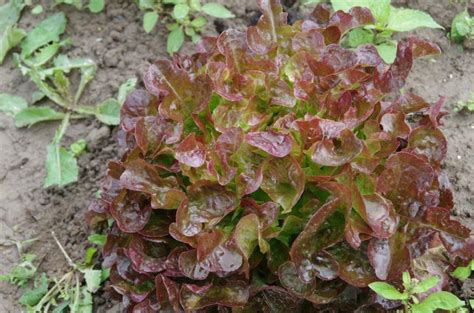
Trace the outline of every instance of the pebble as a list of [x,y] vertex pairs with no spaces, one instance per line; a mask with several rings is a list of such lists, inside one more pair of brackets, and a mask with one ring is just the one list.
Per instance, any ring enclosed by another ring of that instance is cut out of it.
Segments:
[[87,135],[86,140],[89,148],[93,150],[99,148],[101,145],[101,141],[104,139],[108,138],[110,135],[110,130],[108,126],[104,125],[99,128],[95,128],[91,130],[89,134]]

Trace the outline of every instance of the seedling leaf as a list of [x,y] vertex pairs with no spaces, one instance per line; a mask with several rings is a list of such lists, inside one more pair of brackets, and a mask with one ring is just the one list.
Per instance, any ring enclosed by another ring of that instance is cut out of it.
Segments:
[[60,120],[66,115],[62,112],[58,112],[53,109],[49,107],[28,107],[18,112],[15,116],[15,126],[20,128],[23,127],[29,127],[37,123],[45,121]]
[[146,33],[150,33],[152,31],[156,24],[159,16],[157,12],[153,11],[149,12],[147,12],[144,14],[143,21],[143,27]]
[[401,293],[393,286],[387,283],[381,282],[375,282],[368,285],[370,289],[371,289],[378,294],[383,297],[390,300],[405,300],[409,297],[405,294]]
[[174,6],[173,11],[173,15],[176,20],[181,20],[187,17],[188,14],[190,9],[188,5],[185,3],[181,3],[183,4],[178,4]]
[[92,234],[88,236],[88,241],[99,246],[103,246],[105,244],[107,236],[103,234]]
[[90,0],[89,5],[89,10],[93,13],[97,13],[102,12],[105,6],[105,1],[103,0]]
[[100,287],[102,280],[102,270],[86,269],[84,271],[83,269],[84,277],[86,282],[87,290],[92,293],[96,292]]
[[222,5],[218,3],[207,3],[202,6],[202,11],[207,14],[213,17],[220,18],[225,18],[223,19],[232,18],[236,16],[230,11]]
[[127,96],[131,91],[135,89],[137,81],[137,78],[133,77],[135,78],[130,78],[119,87],[118,96],[117,95],[117,100],[121,106],[124,103]]
[[474,261],[471,261],[467,266],[463,267],[458,267],[453,271],[452,276],[462,281],[464,281],[470,277],[471,275],[474,264]]
[[54,185],[64,186],[65,185],[78,180],[78,169],[77,162],[72,152],[71,152],[60,146],[60,141],[64,134],[69,122],[69,115],[67,113],[57,131],[53,141],[48,145],[47,150],[46,166],[47,174],[44,185],[44,188]]
[[4,33],[0,33],[0,64],[2,64],[5,57],[10,49],[11,49],[18,45],[26,35],[26,32],[22,29],[18,28],[14,26],[9,26],[2,32]]
[[449,310],[453,310],[460,307],[464,306],[465,303],[458,298],[458,297],[451,293],[446,291],[439,291],[429,295],[421,304],[424,307],[430,308],[433,313],[436,309]]
[[21,45],[22,50],[21,54],[23,57],[27,57],[31,55],[34,51],[43,46],[52,42],[59,42],[60,36],[65,30],[66,24],[66,18],[64,13],[60,12],[55,14],[44,20],[39,24],[31,31],[27,35]]
[[439,278],[436,276],[432,276],[425,279],[420,282],[415,286],[414,285],[413,292],[416,294],[423,293],[429,290],[437,285],[439,281]]
[[95,114],[98,120],[99,120],[105,124],[110,125],[118,125],[120,121],[120,109],[121,105],[116,99],[110,98],[99,104],[96,108],[96,112]]
[[387,29],[394,31],[402,32],[411,31],[417,28],[423,27],[434,28],[444,28],[434,21],[432,17],[428,14],[419,10],[407,9],[392,8],[390,16],[387,25]]
[[80,139],[75,142],[71,144],[70,149],[74,156],[76,157],[80,155],[87,147],[87,143],[86,140],[82,139]]
[[30,307],[35,305],[45,296],[48,291],[48,281],[45,274],[43,273],[38,282],[35,282],[35,286],[33,289],[29,289],[23,293],[19,300],[19,303],[23,305],[30,306]]
[[0,111],[12,117],[13,117],[21,111],[27,108],[29,106],[28,105],[27,101],[23,98],[19,96],[10,95],[5,93],[0,93]]
[[469,14],[467,10],[465,10],[456,15],[452,22],[451,31],[450,35],[452,40],[458,43],[462,42],[473,30],[473,24],[472,19]]
[[184,42],[184,35],[183,28],[181,27],[177,27],[177,28],[170,32],[167,39],[167,50],[169,54],[172,54],[180,50],[180,49]]

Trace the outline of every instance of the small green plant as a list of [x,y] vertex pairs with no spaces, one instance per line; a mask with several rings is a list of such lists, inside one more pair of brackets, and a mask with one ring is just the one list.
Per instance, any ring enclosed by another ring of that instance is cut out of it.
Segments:
[[0,7],[0,64],[2,64],[4,59],[7,55],[8,51],[18,45],[26,35],[26,32],[22,29],[17,27],[17,22],[20,16],[21,12],[25,6],[22,0],[13,0],[1,6]]
[[421,281],[414,278],[411,278],[409,272],[403,272],[402,277],[404,290],[400,291],[394,286],[385,282],[375,282],[368,285],[370,289],[371,289],[384,298],[390,300],[398,300],[402,302],[405,312],[420,313],[427,313],[434,312],[438,309],[447,310],[453,310],[464,307],[465,303],[452,293],[445,291],[437,291],[432,293],[422,300],[420,295],[427,292],[438,284],[439,278],[435,276],[430,277]]
[[[96,65],[92,60],[85,58],[76,58],[72,59],[63,54],[58,54],[61,47],[72,44],[70,40],[59,40],[66,27],[66,16],[62,13],[57,13],[44,20],[28,33],[21,43],[21,53],[13,55],[15,60],[24,75],[29,76],[39,90],[31,96],[31,105],[45,98],[55,104],[60,110],[50,106],[29,105],[27,100],[20,97],[2,93],[0,95],[0,110],[14,118],[16,127],[28,127],[41,122],[58,120],[62,121],[56,132],[52,142],[48,145],[46,163],[47,174],[44,185],[45,188],[54,185],[62,186],[77,181],[78,177],[78,169],[76,157],[87,147],[84,140],[74,143],[69,150],[61,146],[61,141],[71,120],[93,116],[103,123],[109,125],[115,125],[119,123],[120,108],[127,94],[136,85],[136,79],[130,79],[120,87],[117,98],[109,98],[95,106],[86,106],[81,104],[80,100],[86,86],[94,78],[96,71]],[[70,76],[77,71],[80,75],[79,83],[75,86],[71,83]]]
[[208,22],[205,15],[225,19],[234,17],[233,13],[220,4],[211,2],[202,5],[200,0],[138,0],[138,5],[141,10],[145,11],[143,19],[143,29],[148,33],[152,31],[160,18],[166,25],[166,27],[170,32],[167,39],[167,49],[168,53],[172,54],[180,50],[185,40],[186,35],[194,42],[200,41],[202,31]]
[[472,112],[474,112],[474,92],[472,92],[470,98],[466,101],[461,101],[463,100],[458,101],[454,109],[455,112],[459,112],[465,110]]
[[450,36],[451,40],[457,43],[461,43],[466,40],[470,41],[474,40],[474,19],[469,14],[467,10],[461,12],[453,19],[451,29]]
[[463,266],[458,267],[453,271],[451,275],[455,278],[460,280],[463,281],[467,280],[471,275],[473,270],[474,270],[474,260],[471,260],[471,261],[468,265],[463,267]]
[[334,11],[341,10],[347,12],[352,8],[357,6],[369,8],[375,19],[375,24],[371,24],[351,30],[343,44],[348,47],[354,48],[364,44],[373,43],[376,47],[378,52],[386,63],[391,63],[395,60],[397,48],[397,42],[392,37],[393,34],[399,32],[408,32],[421,27],[436,28],[443,28],[439,24],[434,21],[430,15],[424,12],[417,10],[402,8],[391,7],[390,0],[331,0]]
[[[59,241],[54,232],[51,233],[61,252],[63,253],[71,268],[68,272],[58,279],[54,279],[49,278],[43,273],[39,275],[36,267],[33,263],[37,255],[32,254],[25,254],[21,256],[20,263],[14,267],[7,275],[0,275],[0,280],[6,281],[24,288],[29,281],[34,279],[32,288],[24,289],[18,302],[25,307],[27,313],[42,312],[54,312],[58,313],[62,312],[83,313],[92,312],[92,294],[97,291],[108,277],[109,273],[108,269],[96,269],[93,260],[94,256],[97,251],[96,247],[90,247],[86,250],[83,262],[77,263],[73,262]],[[99,246],[103,244],[103,240],[98,240],[102,235],[96,234],[93,243]]]
[[[88,9],[93,13],[98,13],[104,10],[105,6],[105,0],[89,0],[87,4]],[[64,4],[72,5],[78,9],[81,10],[84,6],[84,4],[82,0],[55,0],[55,5]]]
[[12,284],[17,285],[21,287],[27,284],[29,280],[35,276],[37,269],[33,264],[33,262],[37,255],[27,253],[22,255],[21,255],[19,264],[15,265],[8,274],[4,274],[0,275],[0,281],[6,281]]

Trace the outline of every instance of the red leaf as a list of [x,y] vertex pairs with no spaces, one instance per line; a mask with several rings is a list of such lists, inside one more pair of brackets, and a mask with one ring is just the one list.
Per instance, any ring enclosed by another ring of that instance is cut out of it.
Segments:
[[203,143],[197,140],[195,133],[191,133],[176,147],[175,154],[176,159],[181,163],[187,165],[191,167],[198,167],[202,166],[205,162],[206,158],[205,159],[206,148]]
[[269,131],[265,132],[253,132],[249,133],[245,136],[245,140],[251,145],[260,149],[268,153],[273,156],[281,158],[286,156],[291,152],[292,138],[288,135],[278,133],[274,131]]

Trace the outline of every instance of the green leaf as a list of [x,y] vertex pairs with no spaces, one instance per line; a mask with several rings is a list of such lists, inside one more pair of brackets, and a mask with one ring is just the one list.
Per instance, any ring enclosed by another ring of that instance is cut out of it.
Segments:
[[419,304],[415,304],[411,305],[411,313],[431,313],[435,312],[430,308],[431,307],[422,303],[417,303]]
[[74,156],[71,152],[60,146],[60,142],[66,130],[69,123],[69,114],[66,114],[61,124],[58,128],[52,142],[48,145],[47,150],[46,166],[47,174],[44,185],[44,188],[54,185],[64,186],[65,185],[77,181],[78,177],[78,169],[77,162]]
[[439,280],[440,279],[436,276],[433,276],[426,279],[425,279],[420,282],[413,288],[413,292],[416,294],[422,293],[427,291],[434,287],[438,284]]
[[105,124],[110,125],[118,125],[120,121],[120,111],[121,105],[116,99],[110,98],[99,104],[96,108],[95,115],[98,120]]
[[24,286],[27,282],[35,276],[37,269],[32,262],[37,256],[33,254],[26,254],[22,256],[20,263],[14,266],[8,274],[0,275],[0,281],[7,281],[12,284],[20,286]]
[[102,268],[102,282],[106,281],[109,277],[110,275],[110,268]]
[[170,55],[180,50],[184,42],[184,33],[182,27],[179,27],[169,33],[167,40],[167,51]]
[[387,25],[387,29],[394,31],[402,32],[411,31],[415,29],[420,27],[437,28],[444,28],[437,23],[436,23],[430,15],[424,12],[417,10],[410,9],[406,9],[392,8],[390,16]]
[[61,44],[59,43],[53,43],[43,47],[36,51],[33,55],[29,57],[24,59],[26,64],[30,66],[39,66],[43,65],[56,55],[56,54],[61,46]]
[[81,294],[78,298],[78,303],[74,303],[70,304],[70,312],[91,313],[93,312],[93,302],[91,293],[87,290],[87,287],[83,287],[81,290]]
[[7,3],[3,5],[0,6],[0,33],[2,33],[9,27],[15,25],[18,20],[20,16],[20,14],[25,5],[24,4],[22,0],[12,0]]
[[320,3],[322,1],[320,0],[303,0],[302,3],[302,5],[307,5]]
[[461,307],[465,305],[464,301],[461,301],[458,297],[453,294],[449,292],[443,291],[439,291],[429,295],[428,297],[424,299],[422,303],[419,303],[423,306],[429,308],[433,311],[437,309],[448,310],[453,310],[457,308]]
[[139,0],[139,8],[142,10],[147,10],[145,9],[153,10],[155,7],[157,3],[156,4],[156,0]]
[[187,17],[188,14],[190,9],[188,5],[184,3],[185,4],[178,4],[174,6],[173,11],[173,15],[175,19],[180,20],[181,20]]
[[42,13],[43,11],[43,7],[39,4],[37,5],[31,10],[32,14],[36,15]]
[[199,35],[195,34],[191,36],[192,41],[194,44],[198,43],[201,39],[202,37]]
[[55,5],[62,4],[62,3],[72,5],[79,10],[83,9],[82,8],[82,0],[55,0]]
[[39,281],[40,282],[35,282],[35,288],[27,290],[23,293],[19,300],[19,303],[26,306],[33,306],[37,304],[44,296],[48,291],[48,282],[45,274],[43,273]]
[[189,3],[191,10],[197,11],[201,11],[202,7],[200,0],[190,0]]
[[464,281],[470,277],[472,272],[472,266],[474,266],[474,261],[472,261],[465,267],[459,267],[455,269],[452,273],[452,276],[462,281]]
[[23,98],[19,96],[10,95],[5,93],[0,93],[0,111],[12,117],[13,117],[21,111],[27,108],[29,106],[28,105],[27,101]]
[[75,142],[71,144],[70,149],[72,153],[73,153],[75,157],[79,156],[86,148],[87,147],[87,143],[85,139],[80,139]]
[[225,7],[218,3],[207,3],[202,6],[202,11],[207,14],[214,17],[219,18],[231,18],[235,17],[235,15]]
[[61,34],[65,31],[66,23],[66,18],[64,13],[60,12],[55,14],[48,18],[44,20],[39,24],[31,31],[27,35],[23,41],[21,45],[22,50],[21,55],[24,57],[31,55],[34,51],[43,46],[51,42],[58,42]]
[[13,48],[19,44],[26,35],[26,32],[22,29],[18,28],[14,26],[9,26],[2,32],[4,33],[0,33],[0,64],[2,64],[4,59],[6,56],[9,50]]
[[99,246],[101,246],[105,245],[106,240],[107,236],[103,234],[92,234],[88,236],[88,241]]
[[201,16],[199,16],[191,21],[191,25],[196,28],[200,28],[205,26],[207,22],[207,19],[205,17]]
[[5,4],[0,7],[0,64],[2,63],[8,51],[19,43],[23,38],[27,34],[22,30],[15,27],[16,23],[19,18],[24,5],[22,0],[12,0]]
[[37,123],[45,121],[60,120],[64,117],[64,113],[58,112],[53,109],[49,107],[28,107],[18,112],[15,116],[15,126],[20,128],[23,127],[31,126]]
[[135,78],[129,78],[127,81],[120,85],[118,93],[117,100],[120,104],[121,106],[125,101],[127,96],[131,91],[135,89],[137,81],[137,78],[133,77]]
[[97,13],[102,12],[105,6],[105,1],[103,0],[90,0],[89,5],[89,10],[93,13]]
[[473,30],[474,24],[473,26],[472,19],[467,10],[465,10],[456,15],[452,22],[451,31],[450,36],[452,40],[458,43],[462,42]]
[[383,297],[390,300],[403,300],[408,299],[408,295],[403,293],[401,293],[393,286],[387,283],[381,282],[375,282],[368,285],[370,289],[371,289],[378,294]]
[[159,16],[157,12],[153,11],[151,11],[145,13],[143,19],[143,27],[146,33],[150,33],[152,31],[156,24]]
[[44,99],[45,95],[44,93],[39,90],[37,90],[33,92],[31,96],[31,103],[33,103],[33,104],[43,99]]
[[407,288],[408,289],[411,284],[411,280],[410,273],[407,271],[406,271],[402,273],[402,281],[406,291]]
[[371,43],[374,41],[374,34],[371,30],[367,30],[362,28],[357,28],[351,31],[350,31],[347,37],[347,43],[351,48],[355,48],[361,45]]
[[84,273],[84,277],[86,282],[87,290],[92,293],[96,292],[100,287],[102,279],[102,270],[86,269],[82,271]]
[[72,152],[68,151],[64,148],[56,144],[49,144],[47,148],[47,157],[46,162],[47,176],[45,180],[44,189],[53,185],[63,186],[70,183],[77,181],[78,177],[78,169],[77,162]]
[[95,254],[97,251],[97,249],[93,247],[89,247],[88,249],[87,247],[85,254],[84,261],[86,265],[90,265],[92,264],[93,258]]
[[396,58],[397,44],[394,40],[389,42],[383,43],[375,46],[379,54],[385,63],[390,64],[392,64]]
[[353,7],[358,6],[362,7],[366,7],[370,9],[374,17],[379,25],[385,25],[389,18],[391,10],[390,0],[331,0],[331,3],[335,11],[340,10],[347,12]]

